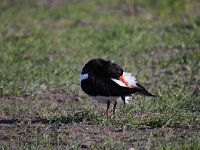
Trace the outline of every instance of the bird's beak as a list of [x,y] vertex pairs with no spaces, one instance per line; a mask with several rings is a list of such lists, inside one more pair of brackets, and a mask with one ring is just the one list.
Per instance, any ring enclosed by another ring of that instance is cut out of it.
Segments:
[[126,86],[127,87],[129,87],[128,82],[124,79],[123,75],[121,76],[120,76],[119,80],[123,82]]
[[124,77],[123,76],[123,75],[119,77],[119,80],[123,82],[125,81]]

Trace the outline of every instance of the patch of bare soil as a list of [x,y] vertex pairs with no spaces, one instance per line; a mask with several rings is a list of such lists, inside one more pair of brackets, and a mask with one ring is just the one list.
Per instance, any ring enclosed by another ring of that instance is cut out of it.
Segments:
[[7,103],[12,102],[16,102],[25,101],[23,100],[28,99],[28,96],[3,96],[1,99],[1,100],[6,102]]
[[[27,144],[30,146],[35,146],[39,143],[44,142],[43,144],[40,144],[45,148],[49,143],[52,148],[53,147],[69,148],[73,146],[77,146],[83,149],[95,148],[100,149],[104,149],[109,146],[109,142],[114,143],[120,146],[122,143],[126,143],[124,147],[130,148],[130,147],[138,149],[139,148],[153,148],[162,144],[167,145],[173,143],[173,139],[179,138],[182,142],[189,142],[188,137],[192,139],[200,133],[200,129],[186,128],[170,128],[166,127],[160,128],[142,129],[131,131],[116,127],[111,124],[107,125],[102,125],[90,124],[90,122],[85,121],[81,121],[76,123],[68,122],[63,122],[58,119],[56,120],[51,119],[39,116],[37,114],[31,113],[31,117],[25,114],[22,118],[19,115],[19,119],[8,116],[6,118],[2,116],[0,118],[0,145],[10,145],[11,149],[16,149],[20,146],[18,145]],[[39,93],[38,98],[42,98],[42,102],[47,104],[56,103],[60,103],[58,111],[66,109],[64,104],[62,108],[63,101],[69,101],[77,103],[81,98],[76,94],[72,92],[67,92],[62,89],[49,89]],[[33,98],[28,96],[21,97],[11,96],[3,97],[3,102],[11,104],[14,102],[19,104],[25,102],[30,105],[30,108],[34,110],[34,106],[31,107],[31,105],[36,104]],[[49,142],[45,143],[45,136],[49,138]],[[69,112],[74,110],[69,108]]]
[[[19,144],[23,144],[27,143],[31,146],[44,140],[45,136],[49,137],[49,143],[53,147],[69,148],[73,146],[76,146],[87,149],[91,148],[104,149],[109,147],[108,143],[111,141],[120,145],[124,142],[128,144],[124,146],[129,148],[132,147],[137,149],[140,148],[153,148],[162,144],[167,145],[172,144],[174,139],[179,138],[180,142],[192,142],[187,138],[191,138],[197,136],[200,132],[192,129],[179,128],[175,129],[171,128],[166,128],[143,129],[132,131],[128,131],[117,128],[111,125],[102,125],[104,126],[96,125],[91,125],[85,122],[81,122],[78,124],[71,123],[69,124],[45,124],[41,123],[31,124],[0,124],[0,144],[5,145],[9,145],[15,149]],[[44,142],[44,149],[46,146]]]
[[68,129],[68,133],[69,133],[71,138],[67,141],[71,144],[77,145],[77,140],[81,147],[86,147],[88,148],[92,146],[99,147],[100,145],[98,144],[103,143],[107,140],[111,139],[115,141],[115,142],[119,142],[123,139],[122,138],[127,136],[128,135],[129,135],[128,131],[124,131],[115,127],[111,125],[105,126],[94,125],[90,125],[86,123],[83,122],[79,124],[72,124],[67,127]]
[[[10,139],[14,139],[14,141],[18,140],[22,142],[27,142],[31,144],[35,144],[33,140],[38,136],[41,136],[45,134],[48,135],[52,135],[51,141],[51,145],[55,145],[59,144],[61,146],[65,146],[69,147],[73,145],[79,145],[79,146],[84,148],[88,148],[95,144],[98,148],[100,143],[109,138],[118,141],[123,137],[129,134],[127,133],[129,132],[119,132],[113,127],[104,126],[90,125],[83,123],[79,123],[81,124],[58,125],[54,125],[46,126],[42,124],[20,125],[21,124],[15,125],[16,124],[8,125],[0,125],[0,143],[3,144],[9,144],[13,147],[17,146],[17,142],[12,142],[11,143]],[[58,144],[56,140],[53,139],[57,139],[59,135],[64,135],[65,133],[67,134],[63,138],[59,140]]]
[[81,102],[81,100],[80,96],[76,94],[72,91],[66,91],[62,89],[49,89],[45,91],[44,91],[40,94],[38,95],[47,100],[61,102],[68,101],[72,101]]
[[44,100],[48,103],[52,102],[53,101],[60,103],[61,102],[68,102],[66,101],[75,102],[80,102],[82,101],[81,97],[74,92],[72,91],[66,91],[63,89],[52,89],[48,88],[50,89],[44,90],[38,93],[31,96],[32,95],[26,96],[28,95],[16,96],[3,96],[1,99],[2,104],[9,105],[7,104],[26,103],[30,103],[34,101],[34,97],[36,97]]
[[[59,115],[66,115],[73,111],[73,108],[78,104],[82,102],[82,98],[74,92],[72,91],[66,91],[62,89],[50,89],[49,87],[49,89],[41,91],[41,92],[33,94],[34,95],[24,96],[5,96],[0,98],[1,115],[0,116],[0,123],[10,124],[15,123],[19,123],[24,121],[27,122],[34,120],[38,120],[38,122],[45,122],[45,118],[44,117],[41,109],[45,109],[49,109]],[[48,120],[47,123],[49,122]]]

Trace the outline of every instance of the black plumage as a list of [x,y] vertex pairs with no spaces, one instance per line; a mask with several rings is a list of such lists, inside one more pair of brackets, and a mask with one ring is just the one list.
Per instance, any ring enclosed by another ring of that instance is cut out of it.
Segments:
[[[110,104],[114,97],[118,98],[121,97],[125,105],[125,97],[130,95],[136,93],[148,96],[154,96],[154,95],[148,92],[144,87],[137,83],[133,85],[130,86],[126,85],[130,82],[129,81],[121,80],[121,76],[122,78],[124,73],[122,67],[115,63],[101,59],[93,59],[84,65],[84,66],[81,73],[81,87],[84,92],[88,95],[94,97],[92,98],[99,97],[99,96],[105,100],[106,98],[107,105],[107,109],[106,113],[108,117],[108,111]],[[114,104],[113,111],[114,113],[117,104],[117,100],[114,100]],[[109,98],[112,97],[112,100]],[[135,76],[133,79],[135,80]]]

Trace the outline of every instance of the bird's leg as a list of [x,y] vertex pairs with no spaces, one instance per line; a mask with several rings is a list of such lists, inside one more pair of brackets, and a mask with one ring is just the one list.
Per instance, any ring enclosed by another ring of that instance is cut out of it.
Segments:
[[117,102],[116,100],[113,106],[113,116],[115,114],[116,104],[117,106]]
[[125,96],[121,96],[122,99],[124,103],[124,107],[126,107]]
[[106,113],[106,117],[109,118],[109,111],[110,105],[110,101],[107,101],[107,108]]
[[126,107],[125,96],[121,96],[122,99],[124,103],[125,111],[125,116],[127,114],[126,109]]

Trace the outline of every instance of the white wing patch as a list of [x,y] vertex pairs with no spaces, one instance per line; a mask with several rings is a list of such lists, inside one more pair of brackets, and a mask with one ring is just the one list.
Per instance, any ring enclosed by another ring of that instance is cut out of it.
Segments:
[[118,85],[126,87],[125,83],[124,83],[120,80],[116,80],[118,79],[111,78],[111,80],[118,84]]
[[[128,87],[137,87],[136,83],[137,83],[135,76],[131,73],[124,72],[123,75],[124,78],[127,83],[128,83]],[[120,80],[119,80],[112,78],[110,79],[119,85],[122,86],[127,87],[125,83]]]
[[87,74],[81,74],[80,77],[80,81],[82,81],[88,78],[89,75]]
[[126,82],[128,82],[129,87],[137,87],[136,82],[137,84],[136,77],[131,73],[124,72],[123,75],[124,78]]

